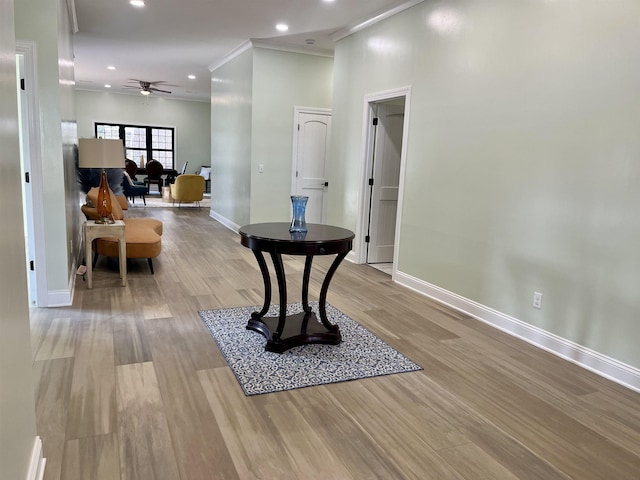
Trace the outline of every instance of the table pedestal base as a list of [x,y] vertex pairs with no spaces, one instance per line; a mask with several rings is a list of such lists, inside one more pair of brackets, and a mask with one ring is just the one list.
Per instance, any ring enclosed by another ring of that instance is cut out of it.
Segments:
[[[331,323],[327,317],[326,302],[328,287],[336,270],[351,248],[354,236],[353,232],[342,228],[319,224],[307,224],[308,231],[301,235],[289,231],[289,223],[280,223],[251,224],[239,229],[242,245],[251,248],[261,271],[264,285],[264,302],[259,312],[253,312],[246,328],[262,334],[267,340],[265,350],[278,353],[282,353],[292,347],[312,343],[337,345],[342,341],[339,327]],[[287,290],[284,266],[282,259],[282,255],[302,255],[306,257],[302,283],[301,299],[302,313],[287,316]],[[327,271],[320,290],[317,308],[318,317],[309,305],[309,283],[314,255],[335,255],[333,262]],[[268,252],[272,259],[279,292],[279,311],[277,317],[265,317],[271,306],[271,276],[263,252]]]
[[314,312],[302,312],[294,315],[287,316],[284,328],[279,339],[276,332],[279,321],[279,317],[263,317],[253,316],[248,322],[246,328],[260,333],[268,339],[264,350],[278,353],[282,353],[292,347],[312,343],[327,344],[338,345],[341,341],[341,334],[337,325],[333,325],[329,332],[323,324],[319,322]]

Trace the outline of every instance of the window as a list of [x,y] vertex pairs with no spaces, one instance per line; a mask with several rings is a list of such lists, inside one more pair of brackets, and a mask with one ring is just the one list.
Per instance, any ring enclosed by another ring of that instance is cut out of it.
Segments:
[[151,159],[158,160],[166,169],[175,169],[175,153],[174,149],[175,141],[175,133],[173,128],[117,124],[95,123],[95,132],[96,138],[117,139],[122,139],[124,142],[126,158],[134,161],[140,166],[141,157],[144,156],[144,163]]

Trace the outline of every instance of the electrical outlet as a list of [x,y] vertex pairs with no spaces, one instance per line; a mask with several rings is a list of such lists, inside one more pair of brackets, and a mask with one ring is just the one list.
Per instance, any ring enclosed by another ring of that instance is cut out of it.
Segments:
[[542,302],[543,294],[538,292],[534,292],[533,299],[533,308],[540,309],[541,309],[542,305]]
[[259,164],[258,167],[258,172],[260,173],[264,173],[264,164]]

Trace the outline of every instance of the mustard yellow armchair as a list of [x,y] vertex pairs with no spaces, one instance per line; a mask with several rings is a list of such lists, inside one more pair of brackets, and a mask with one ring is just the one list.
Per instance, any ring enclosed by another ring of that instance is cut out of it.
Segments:
[[175,182],[171,186],[171,194],[174,204],[177,200],[179,203],[179,208],[182,202],[189,203],[195,202],[200,209],[200,201],[203,199],[205,187],[205,180],[202,176],[194,174],[183,174],[176,177]]

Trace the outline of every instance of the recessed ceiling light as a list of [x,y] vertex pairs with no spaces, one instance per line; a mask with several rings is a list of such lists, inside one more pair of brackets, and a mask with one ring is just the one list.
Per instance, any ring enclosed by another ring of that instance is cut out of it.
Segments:
[[281,32],[285,32],[288,31],[289,28],[288,25],[281,23],[276,25],[276,29]]
[[144,0],[130,0],[130,4],[135,7],[139,7],[140,8],[145,6]]
[[192,80],[195,80],[196,78],[196,76],[192,74],[188,75],[188,78]]
[[106,87],[104,88],[111,88],[111,86],[112,85],[108,84],[103,85]]
[[112,65],[110,65],[106,68],[109,70],[116,70],[116,67]]

